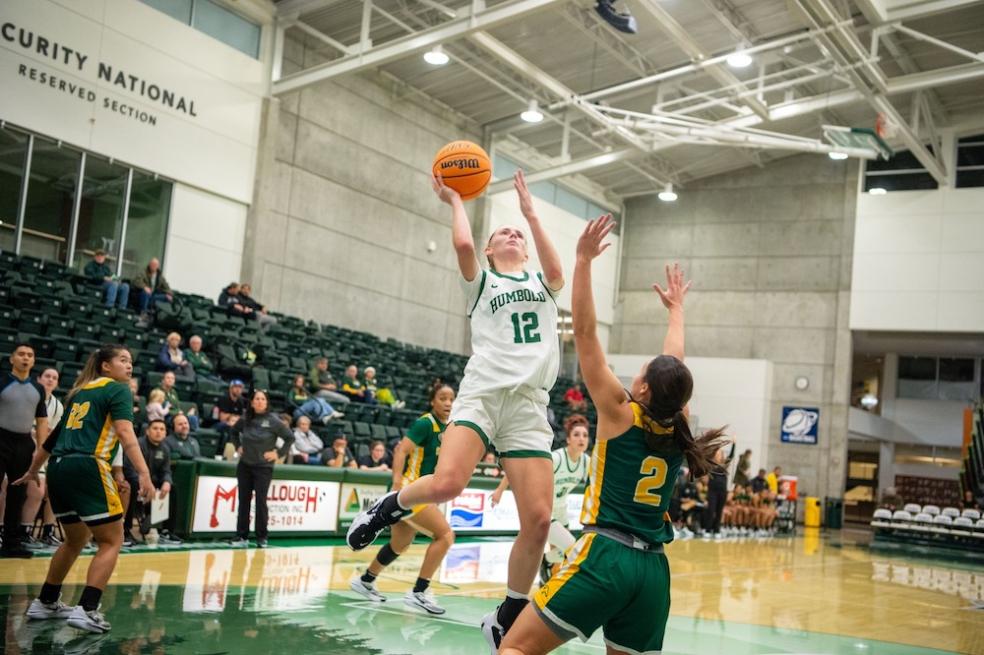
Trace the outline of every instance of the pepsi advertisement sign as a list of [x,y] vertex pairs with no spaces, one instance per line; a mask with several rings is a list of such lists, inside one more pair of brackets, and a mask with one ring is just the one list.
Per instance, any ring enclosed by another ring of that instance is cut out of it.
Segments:
[[785,405],[782,409],[781,442],[790,443],[816,445],[818,437],[818,428],[820,412],[819,408],[791,407]]

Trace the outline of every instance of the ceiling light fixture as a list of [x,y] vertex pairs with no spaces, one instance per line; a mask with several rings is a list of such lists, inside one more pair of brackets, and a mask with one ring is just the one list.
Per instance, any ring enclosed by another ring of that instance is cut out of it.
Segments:
[[529,102],[527,110],[521,113],[520,117],[524,121],[530,123],[540,123],[544,118],[544,114],[538,110],[538,101],[534,99]]
[[674,191],[672,184],[667,184],[662,192],[658,193],[658,197],[661,201],[668,202],[673,202],[677,200],[678,196]]
[[888,191],[884,188],[878,187],[873,187],[867,192],[871,195],[886,195]]
[[424,53],[423,58],[429,65],[440,66],[446,65],[450,61],[450,57],[444,51],[442,45],[437,45],[431,50]]
[[828,153],[828,157],[833,160],[844,160],[848,158],[848,154],[842,152],[836,151],[832,151]]
[[726,59],[727,64],[731,67],[740,69],[745,68],[751,65],[753,61],[752,57],[740,47],[735,52],[729,55]]

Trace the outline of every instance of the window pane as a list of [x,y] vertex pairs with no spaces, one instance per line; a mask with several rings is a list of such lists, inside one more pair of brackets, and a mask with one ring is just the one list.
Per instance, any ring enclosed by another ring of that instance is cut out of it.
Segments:
[[21,250],[21,254],[58,262],[66,262],[72,215],[76,195],[81,152],[35,136],[32,157]]
[[544,181],[528,185],[531,194],[552,204],[555,204],[555,186],[553,183]]
[[126,235],[124,249],[124,261],[122,277],[130,279],[146,266],[147,262],[152,258],[163,259],[166,232],[168,222],[172,183],[162,180],[155,180],[153,176],[145,173],[135,172],[132,184]]
[[556,189],[555,202],[556,206],[580,218],[584,218],[587,213],[587,208],[588,204],[586,200],[574,194],[559,186]]
[[196,0],[194,14],[194,27],[200,30],[254,58],[259,55],[260,28],[259,26],[220,6],[209,0]]
[[939,361],[939,377],[941,381],[952,382],[972,382],[974,379],[974,359],[952,358],[941,358]]
[[86,161],[75,254],[75,265],[80,271],[91,258],[95,250],[100,249],[106,251],[108,264],[115,269],[119,251],[119,242],[122,228],[125,191],[128,169],[124,167],[94,156],[88,156]]
[[493,178],[497,180],[511,178],[515,172],[519,167],[515,162],[500,155],[496,155],[494,158],[493,167]]
[[865,192],[875,187],[885,188],[887,191],[920,190],[937,189],[938,185],[935,179],[929,173],[901,173],[892,175],[868,175],[865,179]]
[[26,135],[2,127],[0,131],[0,250],[13,250],[15,245],[15,232],[18,206],[28,139]]
[[956,186],[959,188],[984,187],[984,170],[959,171],[958,169],[956,179]]
[[984,145],[978,146],[962,146],[957,149],[957,167],[970,166],[979,166],[984,165]]
[[144,3],[182,22],[188,26],[191,22],[192,0],[140,0]]
[[899,371],[898,375],[900,379],[919,380],[935,380],[937,376],[937,359],[930,357],[899,357]]

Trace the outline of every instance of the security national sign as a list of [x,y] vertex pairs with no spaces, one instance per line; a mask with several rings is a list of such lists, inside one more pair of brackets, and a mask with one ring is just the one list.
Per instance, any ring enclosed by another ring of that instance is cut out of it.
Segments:
[[[335,531],[338,523],[339,483],[307,480],[289,480],[273,479],[268,493],[269,529],[271,533],[290,532]],[[235,532],[238,504],[238,487],[236,478],[213,476],[200,476],[197,480],[195,500],[192,522],[192,532]],[[253,510],[250,514],[250,527],[253,528]]]

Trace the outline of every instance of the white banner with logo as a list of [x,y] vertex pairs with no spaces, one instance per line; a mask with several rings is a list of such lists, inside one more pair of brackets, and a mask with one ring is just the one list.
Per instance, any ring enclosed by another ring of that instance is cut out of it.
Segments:
[[[519,531],[519,519],[514,494],[507,490],[502,495],[501,502],[493,508],[491,501],[492,490],[467,488],[456,498],[447,504],[445,509],[446,517],[452,529],[460,533]],[[567,495],[567,511],[570,530],[578,530],[582,527],[579,520],[583,498],[583,493]]]
[[352,521],[358,513],[371,507],[374,503],[388,492],[388,488],[380,485],[349,483],[342,483],[339,499],[339,527],[344,529],[351,525]]
[[[284,532],[296,532],[335,531],[338,524],[339,482],[273,479],[267,497],[269,516],[269,529],[271,533]],[[200,476],[197,481],[192,523],[192,532],[234,532],[236,528],[238,497],[238,487],[236,477]],[[254,513],[251,509],[250,516],[250,528],[253,529]]]

